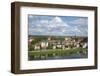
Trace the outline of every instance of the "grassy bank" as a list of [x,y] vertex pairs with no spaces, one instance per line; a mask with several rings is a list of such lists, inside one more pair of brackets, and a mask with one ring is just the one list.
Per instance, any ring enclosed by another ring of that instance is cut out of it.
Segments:
[[76,48],[72,49],[67,49],[61,50],[63,49],[58,49],[52,50],[54,49],[42,50],[30,51],[28,52],[29,56],[29,57],[36,56],[41,56],[50,55],[48,56],[52,55],[50,56],[55,55],[60,56],[67,55],[80,53],[85,54],[87,51],[87,49],[81,48]]

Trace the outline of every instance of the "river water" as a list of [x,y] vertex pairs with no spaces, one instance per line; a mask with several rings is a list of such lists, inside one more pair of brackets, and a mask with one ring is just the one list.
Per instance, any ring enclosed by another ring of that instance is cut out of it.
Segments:
[[69,55],[59,56],[49,56],[45,58],[46,57],[42,58],[38,57],[40,58],[32,58],[32,57],[28,60],[52,60],[65,59],[75,59],[88,58],[88,55],[86,54],[73,54]]
[[84,58],[88,58],[88,56],[87,55],[77,54],[71,54],[71,55],[59,56],[52,57],[48,57],[47,60],[50,59],[50,60],[61,59],[77,59]]

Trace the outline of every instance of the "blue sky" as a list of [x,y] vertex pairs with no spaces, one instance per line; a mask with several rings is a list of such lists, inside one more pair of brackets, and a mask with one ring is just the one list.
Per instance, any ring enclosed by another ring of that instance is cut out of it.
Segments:
[[88,17],[83,17],[69,16],[50,16],[36,15],[28,15],[28,31],[29,35],[53,35],[57,36],[55,35],[60,36],[76,36],[74,35],[79,36],[88,36]]

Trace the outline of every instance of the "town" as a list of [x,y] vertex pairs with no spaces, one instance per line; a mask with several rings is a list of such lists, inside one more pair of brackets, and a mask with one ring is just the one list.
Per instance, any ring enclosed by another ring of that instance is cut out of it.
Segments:
[[33,50],[47,49],[64,49],[77,48],[81,47],[82,48],[87,48],[88,47],[87,38],[85,37],[66,37],[62,39],[64,40],[57,38],[52,37],[54,38],[51,37],[48,37],[47,40],[46,40],[41,39],[38,43],[38,39],[37,42],[37,43],[32,44],[32,42],[36,42],[35,41],[34,37],[29,37],[28,42],[29,42],[29,46],[33,45],[32,46]]
[[62,36],[29,36],[28,40],[28,44],[29,58],[32,59],[47,59],[50,55],[50,57],[63,56],[74,54],[81,54],[83,55],[84,53],[85,57],[87,55],[88,43],[87,44],[88,40],[87,37],[78,37],[74,36],[72,37],[68,36],[70,37]]

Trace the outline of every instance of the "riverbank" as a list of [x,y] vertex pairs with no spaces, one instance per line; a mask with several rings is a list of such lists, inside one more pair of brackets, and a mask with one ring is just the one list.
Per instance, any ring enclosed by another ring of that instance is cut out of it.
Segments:
[[[55,59],[67,59],[70,58],[68,59],[72,58],[74,59],[75,58],[83,58],[87,57],[87,49],[85,48],[72,48],[74,49],[70,48],[72,49],[54,49],[56,50],[51,49],[37,50],[32,51],[28,51],[28,60],[42,60]],[[75,56],[75,57],[74,58],[74,56]]]

